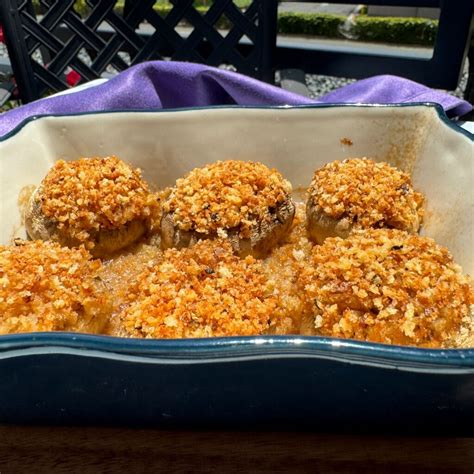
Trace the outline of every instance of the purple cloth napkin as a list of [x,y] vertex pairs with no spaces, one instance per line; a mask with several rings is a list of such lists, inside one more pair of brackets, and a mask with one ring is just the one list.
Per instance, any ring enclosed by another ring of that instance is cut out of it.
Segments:
[[155,61],[134,66],[99,86],[75,93],[43,99],[26,105],[0,115],[0,136],[8,132],[29,116],[41,114],[61,114],[94,111],[125,109],[153,109],[235,104],[242,105],[290,105],[328,103],[389,103],[430,101],[441,104],[450,116],[460,116],[470,111],[472,107],[469,103],[442,92],[436,91],[411,81],[393,76],[377,76],[357,82],[330,93],[318,100],[310,99],[232,72],[197,64],[181,62]]

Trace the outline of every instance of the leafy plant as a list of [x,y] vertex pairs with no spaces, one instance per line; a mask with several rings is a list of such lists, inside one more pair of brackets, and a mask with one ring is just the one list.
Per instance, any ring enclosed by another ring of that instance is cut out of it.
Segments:
[[404,44],[411,44],[430,45],[434,43],[436,37],[438,26],[438,21],[420,18],[404,18],[380,17],[358,16],[355,22],[355,32],[359,40]]
[[6,103],[1,106],[0,107],[0,113],[5,112],[14,108],[18,106],[18,102],[16,101],[7,101]]
[[341,15],[318,13],[319,14],[310,13],[282,12],[278,16],[278,29],[279,33],[288,34],[298,34],[328,37],[339,37],[338,28],[344,21],[346,17]]
[[[355,18],[353,35],[359,40],[366,41],[406,44],[432,45],[436,37],[438,26],[438,21],[420,18],[376,17],[361,15]],[[346,20],[345,16],[340,15],[317,13],[305,13],[285,12],[278,15],[278,32],[284,34],[299,34],[332,38],[342,38],[339,28]]]

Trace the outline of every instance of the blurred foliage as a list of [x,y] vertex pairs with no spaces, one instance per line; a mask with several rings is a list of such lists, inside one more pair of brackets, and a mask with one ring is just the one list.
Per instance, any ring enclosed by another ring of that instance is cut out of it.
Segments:
[[[433,45],[438,29],[438,21],[434,20],[418,18],[384,17],[375,17],[360,15],[354,18],[352,35],[359,41],[379,42],[402,44]],[[299,34],[331,38],[344,38],[339,29],[347,19],[345,16],[340,15],[317,13],[307,13],[281,12],[278,17],[278,32],[284,34]]]
[[366,16],[358,16],[355,21],[355,34],[359,40],[389,43],[406,44],[433,45],[438,31],[438,21],[421,18],[374,17]]
[[[76,0],[74,4],[74,8],[76,12],[82,16],[88,13],[89,8],[85,0]],[[202,7],[209,8],[215,0],[194,0],[194,5],[197,7]],[[251,4],[252,0],[233,0],[233,3],[239,8],[246,8]],[[172,6],[172,1],[168,0],[157,0],[154,7],[161,6],[165,6],[169,7]],[[41,11],[40,0],[32,0],[33,4],[37,11]],[[123,10],[125,2],[125,0],[118,0],[116,7]]]
[[11,100],[13,101],[8,101],[0,107],[0,113],[5,112],[14,108],[18,106],[19,105],[18,101],[17,101]]
[[283,12],[278,15],[278,29],[279,33],[288,34],[297,34],[327,37],[335,37],[339,36],[338,29],[341,24],[345,21],[346,17],[342,15],[338,15],[321,13],[309,13]]

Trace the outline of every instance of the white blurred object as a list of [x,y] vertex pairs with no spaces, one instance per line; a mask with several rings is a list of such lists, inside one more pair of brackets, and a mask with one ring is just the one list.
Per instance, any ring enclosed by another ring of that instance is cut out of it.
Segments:
[[358,35],[356,32],[356,19],[360,14],[365,7],[366,6],[362,4],[358,4],[354,9],[349,15],[344,22],[338,28],[339,33],[346,38],[353,40],[358,39]]

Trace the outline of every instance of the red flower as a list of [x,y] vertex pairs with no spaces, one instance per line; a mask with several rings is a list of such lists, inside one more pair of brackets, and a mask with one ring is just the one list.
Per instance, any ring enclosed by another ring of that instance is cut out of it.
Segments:
[[75,70],[71,70],[66,76],[66,82],[67,82],[69,86],[73,87],[78,84],[81,79],[81,76]]
[[4,43],[4,34],[2,25],[0,25],[0,43]]

